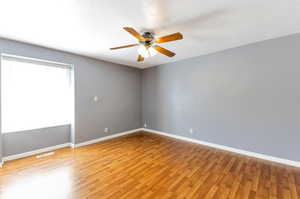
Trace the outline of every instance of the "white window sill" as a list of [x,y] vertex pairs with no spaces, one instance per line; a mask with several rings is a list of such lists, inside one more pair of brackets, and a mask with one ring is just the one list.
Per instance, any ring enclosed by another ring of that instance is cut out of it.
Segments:
[[36,131],[46,129],[59,127],[71,125],[71,123],[65,123],[67,124],[62,124],[50,126],[37,128],[28,129],[24,130],[14,131],[2,132],[2,134],[18,133],[24,132],[29,133],[32,131]]

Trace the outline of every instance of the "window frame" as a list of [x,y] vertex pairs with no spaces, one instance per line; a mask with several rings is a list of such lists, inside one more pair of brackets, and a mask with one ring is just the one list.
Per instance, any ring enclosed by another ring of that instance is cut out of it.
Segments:
[[[75,119],[75,89],[74,70],[74,66],[73,64],[65,63],[43,59],[24,56],[15,55],[6,53],[0,53],[0,134],[5,134],[23,132],[29,131],[28,132],[41,129],[45,129],[50,128],[62,126],[69,125],[73,128]],[[58,67],[68,69],[70,70],[70,78],[71,98],[72,96],[71,103],[72,103],[71,107],[71,115],[70,122],[63,124],[49,126],[32,128],[24,130],[14,131],[3,132],[2,129],[3,120],[2,115],[2,79],[1,81],[2,73],[2,65],[3,59],[12,59],[24,62],[35,63],[41,63],[46,66],[46,65],[52,67]]]

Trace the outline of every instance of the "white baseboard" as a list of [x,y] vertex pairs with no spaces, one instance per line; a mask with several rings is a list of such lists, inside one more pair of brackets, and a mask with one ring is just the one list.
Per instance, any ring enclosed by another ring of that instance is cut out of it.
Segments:
[[207,142],[194,139],[168,133],[154,130],[145,128],[140,129],[143,131],[144,131],[157,134],[166,136],[182,140],[199,144],[215,148],[232,152],[237,153],[248,156],[266,160],[291,166],[298,167],[300,167],[300,162],[284,159],[276,157],[258,153],[248,151],[234,148],[217,144]]
[[142,130],[142,128],[138,129],[136,129],[120,133],[115,134],[108,136],[103,137],[91,140],[84,142],[79,143],[71,146],[74,148],[75,148],[88,145],[103,141],[111,139],[125,135],[131,134]]
[[62,144],[54,146],[44,148],[40,149],[27,152],[19,154],[7,156],[5,157],[3,157],[2,161],[4,162],[17,159],[26,157],[38,154],[47,152],[55,150],[62,148],[69,147],[70,145],[70,143],[64,143],[66,144]]
[[59,145],[48,147],[36,150],[23,153],[14,155],[7,156],[2,158],[2,161],[0,161],[0,167],[1,169],[4,163],[4,162],[17,159],[26,157],[34,155],[51,151],[66,147],[70,147],[75,148],[87,145],[92,144],[103,141],[115,138],[121,136],[126,135],[137,132],[143,130],[141,129],[136,129],[124,132],[123,132],[108,136],[95,139],[80,143],[76,144],[72,143],[67,143]]
[[266,160],[275,162],[292,166],[299,167],[300,167],[300,162],[284,159],[263,154],[248,151],[234,148],[217,144],[207,142],[194,139],[168,133],[154,130],[145,128],[138,128],[140,129],[136,129],[116,134],[108,136],[95,139],[80,143],[76,144],[71,143],[67,143],[50,147],[45,148],[19,154],[15,155],[7,156],[2,158],[2,161],[0,161],[0,168],[2,168],[4,162],[6,161],[13,160],[30,156],[46,152],[55,150],[66,147],[70,147],[75,148],[92,144],[103,141],[130,134],[140,131],[144,131],[157,134],[174,138],[203,145],[208,146],[215,148],[232,152],[237,153],[248,156]]

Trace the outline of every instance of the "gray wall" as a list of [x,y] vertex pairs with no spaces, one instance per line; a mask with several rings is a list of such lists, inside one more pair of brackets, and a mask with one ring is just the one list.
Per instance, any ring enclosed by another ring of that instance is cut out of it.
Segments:
[[[293,160],[300,161],[299,153],[300,149],[300,56],[300,34],[262,42],[217,53],[168,64],[143,70],[142,75],[142,125],[146,120],[148,128],[161,131],[223,145]],[[194,134],[189,133],[190,128],[194,128]]]
[[[75,68],[75,142],[78,143],[124,131],[135,129],[140,127],[141,111],[141,72],[137,69],[80,56],[18,42],[2,39],[0,39],[0,53],[4,53],[16,55],[36,58],[65,63],[74,64]],[[24,152],[35,149],[49,146],[50,143],[60,144],[65,143],[66,135],[57,133],[53,137],[53,132],[45,129],[37,132],[33,132],[30,136],[28,132],[19,133],[3,134],[5,143],[3,142],[3,138],[0,137],[0,143],[3,143],[3,147],[4,156]],[[103,99],[101,102],[95,103],[92,99],[96,95]],[[110,129],[108,133],[104,133],[105,126]],[[32,148],[28,146],[31,144],[36,147]],[[49,142],[44,142],[47,137]],[[44,136],[40,136],[43,130]],[[21,143],[20,140],[28,140]]]
[[[1,134],[2,124],[1,115],[2,111],[1,106],[1,102],[0,105],[0,167],[1,165],[3,153],[2,138],[2,132]],[[1,89],[1,60],[0,63],[0,103],[2,98],[1,97],[2,92]]]
[[[136,69],[53,50],[8,40],[0,39],[0,52],[73,64],[75,65],[75,142],[77,143],[140,127],[146,121],[149,128],[166,132],[251,151],[299,161],[300,119],[300,63],[299,59],[300,45],[300,34],[267,41],[212,54],[147,69],[141,71]],[[9,155],[63,143],[70,140],[70,126],[65,126],[32,131],[7,134],[0,134],[0,154]],[[102,98],[102,102],[94,103],[91,98],[96,95]],[[102,132],[105,127],[110,129],[109,133]],[[189,133],[190,128],[194,128],[194,134]]]
[[52,127],[32,130],[13,133],[6,133],[2,135],[3,143],[3,154],[6,156],[23,153],[25,152],[43,148],[57,145],[70,142],[70,125],[64,125],[62,126]]

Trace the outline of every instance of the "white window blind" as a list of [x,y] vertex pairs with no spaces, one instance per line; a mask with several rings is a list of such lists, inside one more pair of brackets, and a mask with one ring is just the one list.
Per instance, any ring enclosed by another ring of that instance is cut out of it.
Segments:
[[6,56],[2,56],[1,63],[1,78],[2,126],[2,132],[4,133],[13,132],[55,126],[71,123],[72,104],[71,73],[71,68],[66,65],[52,63],[44,61],[29,59]]

